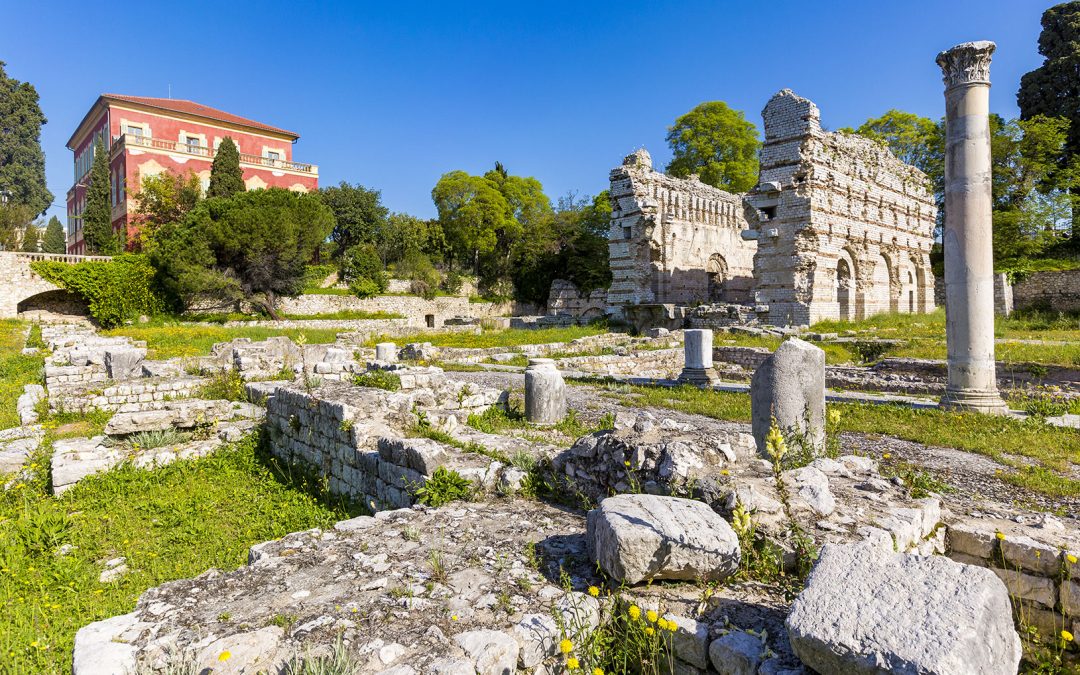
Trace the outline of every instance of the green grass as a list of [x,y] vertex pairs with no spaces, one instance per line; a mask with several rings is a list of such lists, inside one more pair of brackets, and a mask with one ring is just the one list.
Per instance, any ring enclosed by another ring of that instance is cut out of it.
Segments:
[[[24,335],[27,327],[25,323],[17,320],[0,320],[0,430],[20,425],[20,422],[16,408],[17,400],[22,393],[24,384],[42,383],[43,355],[24,355],[20,353],[24,345]],[[40,342],[40,332],[37,332],[38,340]]]
[[[996,348],[996,360],[1012,363],[1028,362],[1073,367],[1080,366],[1080,317],[1052,312],[1025,311],[1006,317],[995,317],[995,338],[1007,340],[1039,340],[1065,342],[1071,344],[1024,344],[1016,342],[999,343]],[[855,331],[860,337],[904,340],[904,345],[887,349],[887,356],[934,359],[946,359],[945,326],[945,313],[942,307],[929,314],[882,314],[859,321],[823,321],[813,325],[810,330],[825,333]]]
[[437,347],[480,348],[503,347],[510,348],[524,345],[565,342],[583,337],[598,335],[610,332],[605,326],[575,326],[560,328],[487,330],[478,335],[464,332],[420,333],[403,337],[376,336],[368,340],[366,346],[373,347],[377,342],[391,341],[402,344],[413,342],[428,342]]
[[[1080,433],[1074,430],[1047,426],[1035,420],[1025,421],[999,416],[952,412],[934,409],[915,409],[899,405],[853,404],[829,404],[842,414],[837,430],[894,437],[931,446],[948,447],[985,455],[1013,469],[1002,473],[1000,479],[1051,496],[1080,496],[1080,482],[1068,475],[1080,462]],[[670,388],[646,386],[621,386],[614,389],[612,394],[631,406],[667,408],[724,420],[748,422],[750,418],[750,402],[747,394],[707,391],[688,386]]]
[[298,320],[377,320],[400,319],[405,318],[403,314],[381,311],[371,312],[356,310],[344,310],[339,312],[306,315],[294,314],[288,314],[282,315],[285,319]]
[[349,296],[353,295],[352,291],[347,288],[325,287],[306,287],[303,294],[312,295],[334,295]]
[[[41,477],[0,493],[0,604],[5,610],[0,627],[0,653],[4,658],[4,673],[70,673],[74,632],[90,622],[130,611],[142,591],[170,580],[193,577],[211,568],[229,570],[244,564],[249,545],[313,527],[326,527],[353,514],[339,504],[327,503],[271,468],[267,459],[257,450],[254,436],[205,458],[179,462],[150,472],[125,466],[82,481],[58,498],[46,494],[47,456],[43,451],[35,458]],[[112,584],[98,583],[102,560],[123,556],[131,572]],[[76,547],[67,555],[57,556],[57,549],[66,544]]]
[[284,336],[294,339],[303,334],[309,343],[330,343],[335,341],[338,329],[281,329],[265,327],[245,327],[227,328],[223,326],[198,325],[184,322],[167,321],[127,326],[103,332],[104,335],[127,336],[133,339],[146,341],[150,359],[208,355],[214,343],[229,341],[236,338],[245,337],[258,341],[277,336]]

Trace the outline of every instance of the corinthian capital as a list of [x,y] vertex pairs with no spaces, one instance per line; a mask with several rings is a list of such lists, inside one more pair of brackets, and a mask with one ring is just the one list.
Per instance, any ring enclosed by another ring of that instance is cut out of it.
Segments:
[[940,66],[943,72],[943,79],[946,89],[956,86],[977,83],[990,84],[989,73],[991,57],[996,47],[995,43],[988,41],[976,41],[961,44],[939,54],[936,59],[936,63]]

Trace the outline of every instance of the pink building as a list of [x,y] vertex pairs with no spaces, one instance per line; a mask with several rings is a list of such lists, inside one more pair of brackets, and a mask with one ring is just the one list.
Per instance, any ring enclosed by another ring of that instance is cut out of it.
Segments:
[[199,177],[204,189],[208,186],[211,165],[217,148],[224,138],[230,137],[238,147],[243,178],[248,189],[276,187],[305,192],[318,189],[318,170],[315,165],[293,162],[292,146],[299,138],[298,134],[186,100],[103,94],[93,105],[67,143],[74,154],[74,184],[67,194],[68,227],[67,236],[68,253],[85,254],[81,216],[85,208],[87,178],[92,165],[96,140],[101,139],[110,155],[110,185],[113,227],[117,232],[129,225],[128,213],[134,209],[132,194],[138,191],[142,178],[169,171],[180,174],[192,171]]

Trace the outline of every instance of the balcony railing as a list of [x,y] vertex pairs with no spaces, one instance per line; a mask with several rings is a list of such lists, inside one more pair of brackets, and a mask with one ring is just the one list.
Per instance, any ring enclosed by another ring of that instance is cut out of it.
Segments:
[[[215,156],[216,150],[208,147],[184,142],[161,139],[131,134],[123,134],[113,139],[112,153],[120,153],[125,145],[129,146],[142,147],[203,157],[211,159]],[[241,163],[275,169],[279,169],[301,173],[316,174],[318,169],[311,164],[301,163],[271,158],[245,153],[239,153]]]

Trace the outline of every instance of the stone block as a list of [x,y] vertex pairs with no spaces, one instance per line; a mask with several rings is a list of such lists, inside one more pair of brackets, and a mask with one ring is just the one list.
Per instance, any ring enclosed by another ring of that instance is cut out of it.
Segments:
[[1000,549],[1008,567],[1019,567],[1046,576],[1055,576],[1061,571],[1062,551],[1058,548],[1043,543],[1026,536],[1011,535],[1000,541]]
[[979,521],[950,524],[948,528],[948,539],[949,550],[979,558],[990,559],[993,555],[997,541],[995,530],[978,522]]
[[757,675],[764,649],[761,638],[739,630],[734,630],[712,641],[709,647],[709,658],[712,665],[719,675]]
[[146,349],[132,348],[112,348],[104,351],[104,365],[109,378],[115,380],[123,380],[140,377],[142,373],[142,364],[146,354]]
[[755,372],[751,381],[752,428],[759,454],[767,456],[765,439],[774,420],[787,435],[798,435],[811,445],[815,454],[823,453],[825,441],[825,356],[821,349],[797,338],[791,338],[784,342]]
[[1053,609],[1057,603],[1057,590],[1055,582],[1046,578],[1011,569],[992,568],[1005,585],[1009,595],[1027,601],[1036,603],[1046,609]]

